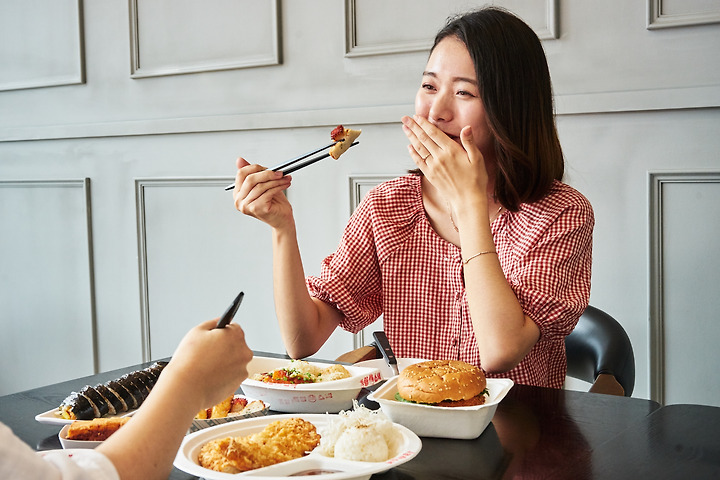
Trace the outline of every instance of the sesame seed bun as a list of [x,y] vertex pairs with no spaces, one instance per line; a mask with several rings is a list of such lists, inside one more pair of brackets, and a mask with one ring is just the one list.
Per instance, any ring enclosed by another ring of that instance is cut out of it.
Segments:
[[410,365],[400,372],[397,383],[398,393],[404,399],[412,402],[443,406],[465,406],[476,405],[484,403],[485,398],[482,394],[486,387],[486,378],[481,369],[465,362],[453,360],[431,360]]

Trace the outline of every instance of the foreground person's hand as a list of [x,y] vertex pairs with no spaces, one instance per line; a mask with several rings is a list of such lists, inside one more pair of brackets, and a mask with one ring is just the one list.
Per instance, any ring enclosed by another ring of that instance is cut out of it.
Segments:
[[148,397],[131,420],[96,449],[112,461],[121,479],[156,479],[167,478],[172,468],[172,464],[181,442],[195,414],[201,409],[217,403],[233,393],[247,376],[247,364],[252,358],[252,352],[247,346],[242,328],[235,323],[221,329],[215,329],[216,319],[201,324],[190,330],[181,341],[170,362],[163,371]]

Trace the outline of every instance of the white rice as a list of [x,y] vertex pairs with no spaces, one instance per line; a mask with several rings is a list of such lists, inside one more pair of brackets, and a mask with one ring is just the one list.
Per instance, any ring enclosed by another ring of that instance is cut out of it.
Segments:
[[399,454],[400,447],[403,439],[402,435],[383,412],[370,410],[354,401],[354,409],[340,412],[338,416],[326,427],[321,430],[321,442],[318,448],[320,453],[327,456],[357,461],[378,462],[385,461]]

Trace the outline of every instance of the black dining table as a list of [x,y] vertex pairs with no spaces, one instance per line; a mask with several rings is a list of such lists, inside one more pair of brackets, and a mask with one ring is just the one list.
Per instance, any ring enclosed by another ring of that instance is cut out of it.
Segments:
[[[372,476],[372,480],[551,479],[690,479],[720,478],[720,408],[696,405],[672,405],[663,407],[651,400],[521,385],[515,385],[499,405],[491,423],[477,439],[467,440],[422,437],[422,449],[415,458],[386,472]],[[123,374],[149,366],[148,362],[0,397],[0,420],[11,428],[16,435],[36,450],[61,449],[58,436],[61,426],[40,423],[35,420],[36,415],[57,407],[68,394],[87,385],[93,385],[117,378]],[[174,468],[169,479],[184,480],[197,478]],[[365,389],[359,395],[359,401],[372,409],[378,405],[364,397],[370,392]],[[276,354],[256,352],[258,356],[284,357]]]

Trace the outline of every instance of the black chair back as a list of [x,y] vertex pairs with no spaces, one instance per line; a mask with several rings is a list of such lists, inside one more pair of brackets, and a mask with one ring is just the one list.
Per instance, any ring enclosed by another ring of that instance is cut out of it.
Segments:
[[614,376],[624,390],[624,395],[629,397],[633,393],[635,378],[635,363],[632,345],[626,332],[623,328],[613,317],[599,309],[589,305],[581,316],[576,327],[571,334],[567,336],[565,341],[568,369],[568,376],[593,383],[601,373]]

